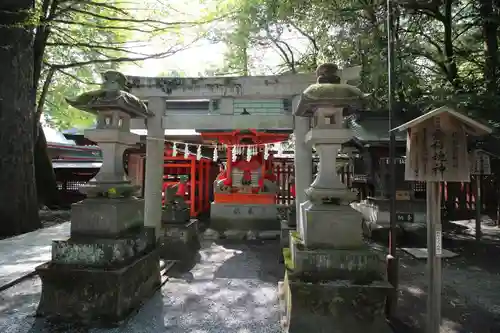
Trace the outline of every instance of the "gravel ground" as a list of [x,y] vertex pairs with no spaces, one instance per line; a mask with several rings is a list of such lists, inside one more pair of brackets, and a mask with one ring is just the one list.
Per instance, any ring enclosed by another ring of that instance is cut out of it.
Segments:
[[40,295],[41,286],[39,279],[28,280],[0,294],[0,333],[42,333],[69,332],[114,333],[123,332],[146,333],[166,332],[177,333],[280,333],[277,298],[277,282],[283,275],[285,269],[278,263],[279,247],[278,242],[235,244],[219,243],[205,243],[200,253],[199,263],[187,273],[183,274],[178,273],[168,281],[158,293],[134,316],[123,327],[109,330],[85,330],[74,328],[49,326],[40,319],[33,318]]
[[[109,330],[87,330],[68,327],[48,326],[44,321],[33,317],[40,295],[40,281],[36,277],[0,293],[0,333],[57,333],[61,332],[88,333],[125,333],[129,332],[146,333],[166,332],[179,333],[257,333],[280,332],[277,302],[277,282],[283,277],[283,267],[278,262],[279,246],[277,241],[236,243],[220,242],[215,243],[205,242],[201,251],[199,263],[187,273],[176,273],[148,303],[122,327]],[[459,257],[443,261],[443,321],[441,333],[500,333],[500,267],[497,263],[500,257],[500,244],[489,242],[478,244],[466,238],[443,241],[446,248],[459,253]],[[401,252],[400,259],[400,286],[398,314],[401,324],[398,333],[424,332],[426,301],[426,263]]]
[[[493,242],[485,242],[478,244],[470,237],[461,237],[451,236],[447,239],[443,239],[445,248],[460,254],[457,258],[443,260],[442,322],[441,333],[500,333],[500,268],[498,264],[500,257],[500,245]],[[398,313],[400,319],[408,326],[403,332],[424,332],[425,326],[427,289],[426,260],[418,260],[401,251],[400,262],[400,288]]]

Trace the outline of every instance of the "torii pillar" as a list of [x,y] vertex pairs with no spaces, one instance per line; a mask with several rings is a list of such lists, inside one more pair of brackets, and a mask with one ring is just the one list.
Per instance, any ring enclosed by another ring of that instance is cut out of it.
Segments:
[[166,111],[166,100],[162,97],[150,97],[148,100],[148,108],[154,115],[154,117],[147,119],[146,166],[145,164],[145,185],[144,197],[145,201],[144,220],[145,227],[154,227],[157,240],[161,234],[162,198],[163,170],[164,140],[164,131],[162,121]]

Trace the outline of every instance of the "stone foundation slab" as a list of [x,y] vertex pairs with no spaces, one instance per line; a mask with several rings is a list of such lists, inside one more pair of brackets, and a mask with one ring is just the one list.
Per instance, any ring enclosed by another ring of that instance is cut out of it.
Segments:
[[274,240],[279,239],[280,235],[280,231],[278,230],[241,230],[226,230],[222,232],[212,229],[208,229],[200,236],[205,240],[217,240],[221,239],[234,240]]
[[317,283],[304,282],[285,276],[285,280],[279,284],[280,289],[281,323],[284,332],[293,333],[313,332],[318,333],[376,333],[387,333],[392,332],[386,322],[384,313],[386,296],[392,288],[388,282],[379,281],[364,285],[357,285],[345,280],[340,280]]
[[140,228],[139,230],[131,231],[127,234],[115,239],[96,238],[85,236],[74,236],[67,240],[57,240],[52,242],[52,263],[57,264],[63,264],[80,265],[94,267],[115,266],[129,260],[155,247],[156,241],[155,234],[153,228]]
[[211,205],[210,220],[210,228],[220,231],[231,230],[253,230],[257,231],[270,230],[280,230],[280,222],[278,218],[278,208],[276,205],[264,204],[222,204],[213,202]]
[[83,325],[104,327],[118,325],[133,311],[149,299],[160,286],[160,276],[159,257],[157,251],[152,251],[117,269],[89,268],[76,267],[72,265],[64,265],[48,262],[37,267],[36,271],[42,282],[42,295],[36,312],[38,316],[46,317],[48,320],[69,322]]
[[190,221],[190,213],[189,209],[183,209],[181,210],[171,208],[173,207],[166,206],[162,211],[162,221],[163,223],[172,224],[178,223],[183,224]]
[[305,248],[298,237],[298,232],[290,232],[290,249],[285,248],[283,252],[286,264],[293,276],[301,277],[305,280],[315,281],[343,279],[359,282],[377,280],[386,280],[386,275],[385,262],[383,254],[370,248],[368,245],[357,249],[337,249],[333,248],[329,249],[311,249]]
[[132,228],[143,226],[144,210],[144,200],[135,198],[119,198],[115,199],[101,198],[89,198],[80,202],[73,204],[71,208],[71,235],[90,235],[100,237],[115,236]]
[[163,233],[160,237],[160,257],[163,259],[168,260],[191,261],[196,255],[201,246],[200,243],[198,229],[198,220],[192,220],[185,223],[176,222],[172,223],[167,223],[163,222]]

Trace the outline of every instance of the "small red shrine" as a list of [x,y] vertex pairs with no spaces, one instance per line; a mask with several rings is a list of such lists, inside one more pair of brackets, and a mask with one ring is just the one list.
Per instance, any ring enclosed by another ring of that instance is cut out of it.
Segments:
[[[271,150],[271,144],[288,140],[289,133],[277,131],[259,131],[250,129],[248,130],[214,131],[199,130],[204,141],[219,145],[222,149],[221,156],[225,150],[226,162],[214,183],[214,198],[211,208],[211,217],[212,221],[219,219],[233,219],[237,216],[238,220],[268,218],[275,215],[276,197],[278,190],[277,179],[273,171],[273,154]],[[261,208],[260,214],[257,209]],[[262,212],[269,212],[268,215]]]

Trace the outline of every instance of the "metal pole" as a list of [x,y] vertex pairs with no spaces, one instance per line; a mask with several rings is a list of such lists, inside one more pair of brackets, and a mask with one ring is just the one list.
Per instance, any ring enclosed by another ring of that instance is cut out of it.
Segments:
[[442,239],[441,212],[440,209],[441,203],[440,182],[427,182],[426,190],[427,198],[427,247],[428,253],[427,262],[428,284],[427,313],[427,328],[426,333],[439,333],[441,320],[441,283],[442,273],[441,269]]
[[395,41],[394,34],[394,10],[392,0],[387,0],[387,27],[388,49],[388,96],[389,130],[390,137],[389,148],[389,171],[391,175],[389,184],[390,202],[390,225],[389,248],[389,254],[387,262],[388,278],[394,289],[389,298],[387,303],[386,314],[388,318],[393,317],[397,304],[398,272],[398,260],[396,250],[396,233],[397,229],[396,210],[396,180],[394,176],[396,174],[395,169],[395,144],[396,146],[395,133],[391,130],[395,127],[394,116],[394,90],[395,86],[394,81],[394,45]]

